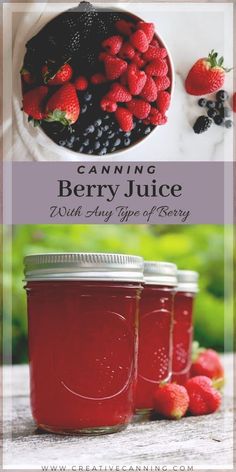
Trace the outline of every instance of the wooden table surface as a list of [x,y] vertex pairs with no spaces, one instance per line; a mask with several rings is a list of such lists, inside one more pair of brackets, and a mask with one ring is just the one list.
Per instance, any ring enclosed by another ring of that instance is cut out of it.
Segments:
[[85,437],[81,436],[63,436],[37,432],[31,416],[29,400],[29,383],[28,366],[3,367],[4,391],[4,423],[5,427],[4,456],[4,468],[13,469],[24,468],[42,470],[42,466],[65,466],[69,469],[81,471],[91,470],[96,466],[98,470],[110,466],[125,470],[129,467],[142,466],[149,466],[149,470],[156,466],[166,471],[165,467],[179,471],[203,469],[221,470],[232,469],[233,439],[233,356],[228,354],[223,357],[227,379],[224,394],[224,400],[220,411],[212,415],[197,417],[187,417],[177,421],[162,420],[149,422],[133,423],[124,431],[111,435]]

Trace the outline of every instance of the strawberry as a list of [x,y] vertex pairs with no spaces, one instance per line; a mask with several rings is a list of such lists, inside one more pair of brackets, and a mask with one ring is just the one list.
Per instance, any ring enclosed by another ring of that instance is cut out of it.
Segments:
[[34,83],[35,81],[35,80],[32,74],[26,69],[22,67],[21,71],[20,71],[22,78],[24,82],[30,85]]
[[166,124],[167,120],[167,117],[158,111],[157,109],[158,108],[152,107],[148,116],[145,121],[145,124],[151,124],[156,126]]
[[185,88],[188,93],[195,96],[204,95],[214,92],[221,88],[223,86],[225,78],[225,73],[231,70],[223,67],[223,63],[224,61],[223,57],[218,59],[218,54],[212,50],[207,57],[199,59],[193,66],[190,70],[185,81]]
[[124,42],[119,52],[119,57],[125,60],[128,59],[132,59],[134,57],[135,53],[135,51],[131,44],[128,43],[128,42]]
[[47,65],[45,64],[42,68],[42,75],[44,82],[45,83],[49,85],[60,85],[67,82],[71,79],[73,71],[70,65],[66,63],[59,69],[53,77],[49,77],[49,70]]
[[112,80],[114,80],[118,78],[124,73],[127,68],[127,62],[117,57],[109,56],[107,56],[104,60],[106,75],[107,79]]
[[43,104],[48,92],[48,88],[45,86],[41,86],[31,90],[23,95],[23,109],[24,111],[31,119],[36,120],[35,125],[38,125],[37,121],[41,120],[45,117]]
[[144,87],[147,79],[147,77],[144,71],[140,71],[135,65],[131,64],[128,67],[127,73],[127,77],[129,89],[131,94],[134,95],[139,95]]
[[145,64],[145,62],[141,56],[141,54],[137,52],[136,52],[133,57],[132,60],[132,64],[134,64],[139,68],[141,69]]
[[79,76],[79,77],[75,79],[74,84],[74,85],[76,89],[76,90],[83,91],[87,89],[88,87],[88,80],[83,76]]
[[156,100],[158,110],[163,114],[168,110],[170,103],[170,96],[169,92],[165,91],[159,91],[157,97],[157,102]]
[[232,108],[234,113],[236,113],[236,91],[233,95],[232,100]]
[[116,28],[118,32],[126,36],[130,36],[135,29],[135,25],[133,23],[125,21],[126,20],[118,20],[115,24],[115,28]]
[[192,364],[191,369],[191,377],[197,376],[201,375],[209,377],[211,379],[219,379],[224,377],[224,369],[221,362],[220,358],[217,352],[211,349],[199,349]]
[[79,116],[80,112],[80,106],[76,92],[75,86],[70,83],[66,83],[55,92],[48,101],[46,107],[47,117],[47,121],[58,121],[64,125],[67,126],[76,122]]
[[140,28],[145,34],[149,43],[152,41],[155,31],[155,27],[153,23],[148,23],[141,21],[137,24],[139,30]]
[[189,410],[192,415],[203,415],[212,413],[216,411],[220,407],[221,401],[221,394],[217,390],[213,388],[212,384],[212,380],[205,376],[197,376],[188,380],[185,385],[190,399],[189,406]]
[[136,49],[142,53],[146,52],[149,46],[149,43],[146,35],[143,30],[140,29],[131,35],[130,40],[131,43],[135,48]]
[[141,93],[141,97],[145,99],[146,101],[150,102],[154,102],[157,98],[157,88],[153,79],[149,76],[148,76],[144,87],[143,88]]
[[107,80],[104,74],[100,73],[98,73],[94,74],[91,78],[91,83],[95,85],[97,85],[105,83]]
[[149,62],[155,59],[162,59],[166,57],[167,56],[167,52],[165,48],[157,47],[150,45],[148,49],[143,55],[143,59],[147,62]]
[[119,50],[120,51],[123,41],[122,37],[118,35],[114,35],[106,39],[102,42],[102,46],[109,54],[114,55],[118,54]]
[[169,419],[179,419],[183,417],[186,413],[189,405],[189,398],[188,393],[185,387],[174,383],[170,383],[168,384],[161,384],[156,390],[154,396],[154,408],[155,412]]
[[108,98],[115,102],[129,102],[132,98],[131,94],[128,91],[125,87],[118,83],[113,83],[110,90],[107,95],[107,99]]
[[127,132],[132,131],[133,127],[133,117],[131,112],[125,108],[121,107],[118,107],[115,113],[115,116],[120,127],[122,131]]
[[141,99],[133,99],[129,102],[128,102],[127,106],[131,113],[137,118],[142,120],[148,117],[149,114],[151,109],[151,105],[145,101]]
[[157,88],[157,91],[165,90],[169,88],[170,86],[170,81],[169,77],[165,76],[161,77],[153,77],[153,79]]
[[168,70],[168,66],[166,62],[164,60],[160,59],[157,58],[148,64],[145,69],[146,74],[151,76],[162,77],[167,75]]
[[111,113],[116,111],[117,109],[117,103],[109,98],[110,97],[104,96],[106,97],[103,97],[100,103],[101,108],[102,110],[107,112],[111,112]]

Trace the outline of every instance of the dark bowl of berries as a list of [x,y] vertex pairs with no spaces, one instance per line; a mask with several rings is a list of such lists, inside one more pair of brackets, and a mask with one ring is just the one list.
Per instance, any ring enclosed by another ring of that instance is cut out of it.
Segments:
[[22,97],[22,105],[26,126],[39,142],[66,157],[68,153],[75,158],[91,155],[102,156],[123,152],[146,139],[160,126],[166,124],[173,88],[173,67],[170,55],[164,42],[156,31],[153,23],[149,23],[129,12],[116,8],[108,10],[94,6],[88,2],[81,2],[78,6],[59,14],[45,24],[41,30],[26,43],[26,49],[21,70]]

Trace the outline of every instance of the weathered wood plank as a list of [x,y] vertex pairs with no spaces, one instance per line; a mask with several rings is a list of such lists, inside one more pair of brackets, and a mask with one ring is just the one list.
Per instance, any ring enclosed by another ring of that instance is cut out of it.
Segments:
[[[12,389],[13,393],[12,404],[12,419],[8,414],[5,418],[5,465],[15,468],[20,467],[39,468],[43,465],[88,466],[142,466],[146,465],[153,466],[174,465],[194,466],[195,468],[221,469],[232,467],[232,459],[233,443],[232,439],[233,419],[232,392],[232,356],[228,355],[224,359],[228,380],[225,391],[224,402],[220,411],[213,415],[198,417],[187,417],[178,422],[162,420],[135,424],[131,424],[126,430],[117,434],[97,437],[62,436],[37,432],[31,417],[28,392],[28,366],[15,366],[12,370]],[[6,380],[5,388],[6,398],[11,401],[10,391],[11,387],[9,376],[10,368],[5,368],[4,372]]]

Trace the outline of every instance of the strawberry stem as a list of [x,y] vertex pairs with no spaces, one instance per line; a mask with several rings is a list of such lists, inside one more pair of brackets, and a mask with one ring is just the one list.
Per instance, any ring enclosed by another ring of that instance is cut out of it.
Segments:
[[50,122],[59,122],[63,125],[65,126],[69,126],[71,121],[66,118],[66,112],[59,109],[55,109],[53,112],[49,112],[46,118],[45,117],[45,121]]
[[218,57],[218,53],[214,51],[214,48],[209,54],[207,60],[210,65],[211,68],[213,68],[217,67],[222,68],[225,72],[229,72],[233,69],[231,67],[231,69],[223,67],[224,59],[222,55],[219,59]]

